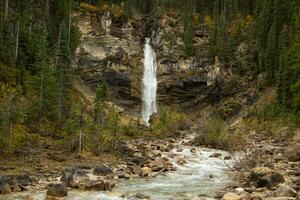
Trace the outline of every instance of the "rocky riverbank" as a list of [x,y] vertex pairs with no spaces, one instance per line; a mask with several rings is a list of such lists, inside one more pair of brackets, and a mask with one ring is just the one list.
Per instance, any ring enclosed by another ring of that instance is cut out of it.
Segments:
[[[133,190],[127,188],[126,180],[130,182],[137,181],[133,188],[139,188],[139,185],[149,185],[146,180],[162,181],[166,174],[172,175],[162,182],[168,187],[166,183],[172,180],[173,175],[178,175],[176,170],[179,170],[179,174],[185,172],[180,177],[178,184],[192,178],[185,187],[189,188],[193,188],[193,194],[195,193],[203,198],[207,195],[215,195],[216,189],[213,187],[209,188],[210,193],[200,193],[201,189],[198,182],[192,182],[200,177],[207,179],[207,184],[214,185],[220,189],[230,182],[230,178],[226,174],[222,167],[211,172],[205,166],[211,162],[223,162],[222,160],[228,160],[231,156],[226,156],[219,152],[213,151],[202,150],[198,147],[186,146],[188,139],[191,135],[191,132],[181,132],[181,136],[177,138],[173,138],[150,140],[140,139],[126,143],[129,155],[113,167],[103,163],[94,167],[84,166],[76,166],[76,164],[63,170],[61,176],[57,176],[50,182],[40,180],[28,176],[32,181],[25,184],[17,181],[17,178],[12,176],[10,180],[4,178],[6,176],[1,176],[1,193],[7,196],[0,197],[0,199],[37,199],[44,199],[39,196],[41,189],[47,189],[46,198],[48,200],[64,198],[68,195],[68,190],[71,190],[71,197],[74,189],[81,192],[114,191],[115,186],[120,184],[122,186],[117,186],[116,190],[124,190],[122,195],[130,199],[148,199],[152,198],[147,194],[147,188],[143,194],[137,191],[129,194],[125,191]],[[10,192],[19,192],[26,191],[24,195],[8,195]],[[207,170],[210,174],[202,174]],[[18,186],[23,189],[17,190]],[[197,164],[200,160],[202,164]],[[174,196],[178,195],[175,191]],[[218,181],[218,179],[223,180],[225,181]],[[188,171],[182,170],[186,168]],[[207,164],[205,159],[208,159]],[[180,199],[184,197],[177,197]]]
[[[299,200],[300,196],[299,190],[300,188],[300,161],[299,134],[290,139],[287,136],[281,135],[281,137],[275,138],[269,137],[252,132],[253,133],[248,136],[252,143],[249,148],[249,149],[242,153],[243,157],[241,160],[237,160],[235,165],[236,177],[239,183],[238,185],[234,185],[228,188],[228,193],[223,196],[222,200],[260,200],[264,199],[271,200]],[[286,133],[283,129],[282,133]]]

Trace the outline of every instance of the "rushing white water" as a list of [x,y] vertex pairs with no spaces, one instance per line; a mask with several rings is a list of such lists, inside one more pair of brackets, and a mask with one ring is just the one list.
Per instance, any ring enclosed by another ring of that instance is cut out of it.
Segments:
[[[209,156],[218,151],[224,156],[229,155],[227,152],[203,148],[196,148],[196,153],[191,153],[191,147],[189,146],[180,145],[168,153],[162,153],[162,157],[168,157],[170,159],[177,169],[176,171],[167,172],[154,178],[146,179],[138,178],[140,179],[124,180],[120,181],[116,187],[112,191],[100,192],[92,192],[94,191],[84,192],[75,190],[69,191],[68,196],[65,200],[127,200],[131,198],[122,198],[121,196],[125,194],[131,194],[142,193],[150,196],[152,200],[181,200],[186,199],[195,200],[199,199],[208,200],[214,199],[215,194],[233,181],[231,172],[227,172],[228,166],[233,166],[234,160],[224,160],[221,158],[214,158]],[[0,198],[0,200],[26,200],[25,196],[29,193],[22,193]],[[36,200],[45,200],[45,192],[38,192],[34,194],[29,194]],[[181,158],[187,161],[185,166],[178,165],[176,161]],[[169,157],[168,154],[175,154],[174,158]],[[181,149],[179,152],[177,148]]]
[[144,49],[144,63],[143,84],[143,94],[142,101],[143,99],[142,112],[142,118],[148,127],[150,125],[149,120],[152,114],[157,112],[156,97],[157,88],[156,69],[156,55],[154,51],[150,45],[150,39],[146,37],[146,41]]

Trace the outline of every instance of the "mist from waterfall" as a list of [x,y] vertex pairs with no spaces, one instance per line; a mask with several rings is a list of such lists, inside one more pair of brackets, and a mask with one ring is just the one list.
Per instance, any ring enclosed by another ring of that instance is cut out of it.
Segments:
[[152,114],[157,112],[156,97],[157,88],[156,69],[156,55],[154,51],[150,45],[150,39],[146,37],[146,41],[144,49],[144,63],[143,84],[143,94],[142,98],[143,102],[142,107],[142,118],[148,127],[150,125],[149,122],[150,118]]

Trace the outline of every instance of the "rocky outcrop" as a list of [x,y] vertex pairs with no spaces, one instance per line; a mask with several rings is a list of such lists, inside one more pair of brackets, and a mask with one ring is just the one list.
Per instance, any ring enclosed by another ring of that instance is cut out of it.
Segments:
[[20,192],[26,190],[27,190],[27,186],[32,185],[34,181],[30,176],[26,174],[21,174],[23,175],[16,175],[18,176],[12,175],[1,175],[0,178],[0,194],[8,194],[12,192]]
[[158,99],[165,104],[182,105],[188,107],[202,101],[211,101],[206,97],[215,94],[216,87],[225,75],[224,71],[217,59],[215,64],[210,67],[207,57],[207,50],[208,34],[207,27],[203,25],[195,26],[194,45],[197,51],[195,56],[188,57],[183,50],[184,46],[182,37],[183,33],[183,23],[179,16],[171,15],[167,14],[159,17],[154,15],[148,16],[137,16],[130,18],[125,18],[112,12],[110,7],[96,13],[88,12],[77,14],[79,28],[82,34],[82,38],[77,53],[76,63],[78,67],[78,73],[83,81],[92,88],[96,88],[102,80],[106,80],[109,84],[116,92],[118,96],[118,104],[126,108],[128,107],[132,110],[139,109],[141,101],[141,78],[143,71],[143,55],[144,41],[145,37],[150,37],[152,45],[156,52],[157,58]]

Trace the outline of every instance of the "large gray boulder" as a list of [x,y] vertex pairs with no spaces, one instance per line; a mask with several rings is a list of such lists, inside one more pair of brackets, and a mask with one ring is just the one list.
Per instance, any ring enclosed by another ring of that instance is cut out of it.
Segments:
[[111,175],[113,174],[113,170],[106,165],[105,164],[101,164],[101,165],[95,167],[93,173],[94,175],[103,176]]
[[68,190],[65,184],[50,184],[46,187],[48,188],[46,194],[46,200],[50,200],[59,199],[63,197],[66,197],[68,194]]

